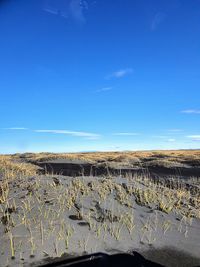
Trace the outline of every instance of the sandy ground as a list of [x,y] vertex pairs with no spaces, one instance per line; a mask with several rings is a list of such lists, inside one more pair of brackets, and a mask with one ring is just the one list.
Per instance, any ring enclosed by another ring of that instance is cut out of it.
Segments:
[[[19,177],[9,182],[9,189],[4,200],[0,202],[0,266],[38,266],[51,257],[72,256],[98,252],[115,253],[121,251],[127,252],[133,250],[140,252],[149,259],[153,260],[166,266],[200,266],[200,200],[199,179],[195,178],[188,181],[186,186],[184,180],[180,181],[175,178],[171,178],[171,183],[156,182],[147,177],[130,176],[125,178],[119,177],[79,177],[75,178],[58,175],[36,175],[31,177]],[[191,186],[187,187],[189,182]]]

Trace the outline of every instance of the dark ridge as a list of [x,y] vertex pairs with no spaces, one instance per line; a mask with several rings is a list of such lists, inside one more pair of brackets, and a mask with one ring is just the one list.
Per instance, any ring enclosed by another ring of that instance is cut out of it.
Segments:
[[170,176],[185,177],[200,177],[200,167],[181,167],[171,168],[156,166],[149,166],[148,168],[138,167],[124,167],[120,168],[116,166],[116,168],[107,167],[106,164],[93,164],[85,162],[77,161],[70,161],[59,160],[55,161],[34,163],[43,168],[40,172],[45,173],[49,173],[58,175],[71,176],[73,177],[78,176],[91,176],[114,175],[125,175],[129,174],[134,175],[134,174],[141,175],[143,174],[150,175],[153,177],[157,177],[157,176],[161,177],[166,175]]
[[103,166],[94,165],[89,163],[71,163],[49,162],[42,162],[36,164],[44,169],[41,171],[44,173],[50,173],[59,175],[70,176],[82,176],[80,175],[87,176],[91,176],[112,175],[124,175],[128,173],[132,174],[135,173],[141,173],[145,170],[144,169],[134,168],[120,168],[122,169],[116,168],[116,169]]

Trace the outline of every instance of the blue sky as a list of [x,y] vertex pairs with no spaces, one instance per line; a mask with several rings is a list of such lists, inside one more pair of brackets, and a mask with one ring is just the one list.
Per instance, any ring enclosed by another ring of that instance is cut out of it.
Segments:
[[75,0],[7,0],[0,3],[0,91],[1,95],[0,116],[0,153],[52,151],[53,152],[112,150],[175,149],[200,147],[200,0],[89,0],[85,1]]

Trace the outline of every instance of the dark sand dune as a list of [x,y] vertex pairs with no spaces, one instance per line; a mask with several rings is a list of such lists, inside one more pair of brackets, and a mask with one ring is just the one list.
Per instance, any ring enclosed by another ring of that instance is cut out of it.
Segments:
[[192,177],[200,177],[200,167],[195,166],[185,167],[171,167],[169,168],[161,166],[152,166],[144,167],[140,166],[132,167],[122,166],[118,167],[118,165],[110,167],[109,164],[103,163],[105,164],[92,164],[87,162],[74,160],[59,159],[45,162],[40,162],[36,164],[42,168],[42,172],[46,172],[59,175],[60,174],[67,176],[78,176],[82,175],[87,176],[115,175],[124,175],[128,174],[135,175],[147,174],[153,177],[169,176]]

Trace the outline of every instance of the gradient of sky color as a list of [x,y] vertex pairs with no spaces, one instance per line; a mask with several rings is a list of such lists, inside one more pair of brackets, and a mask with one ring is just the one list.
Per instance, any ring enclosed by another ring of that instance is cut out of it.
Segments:
[[31,152],[47,151],[56,152],[110,150],[176,149],[200,148],[200,0],[89,0],[85,1],[75,0],[0,0],[0,94],[1,98],[0,113],[0,153]]

